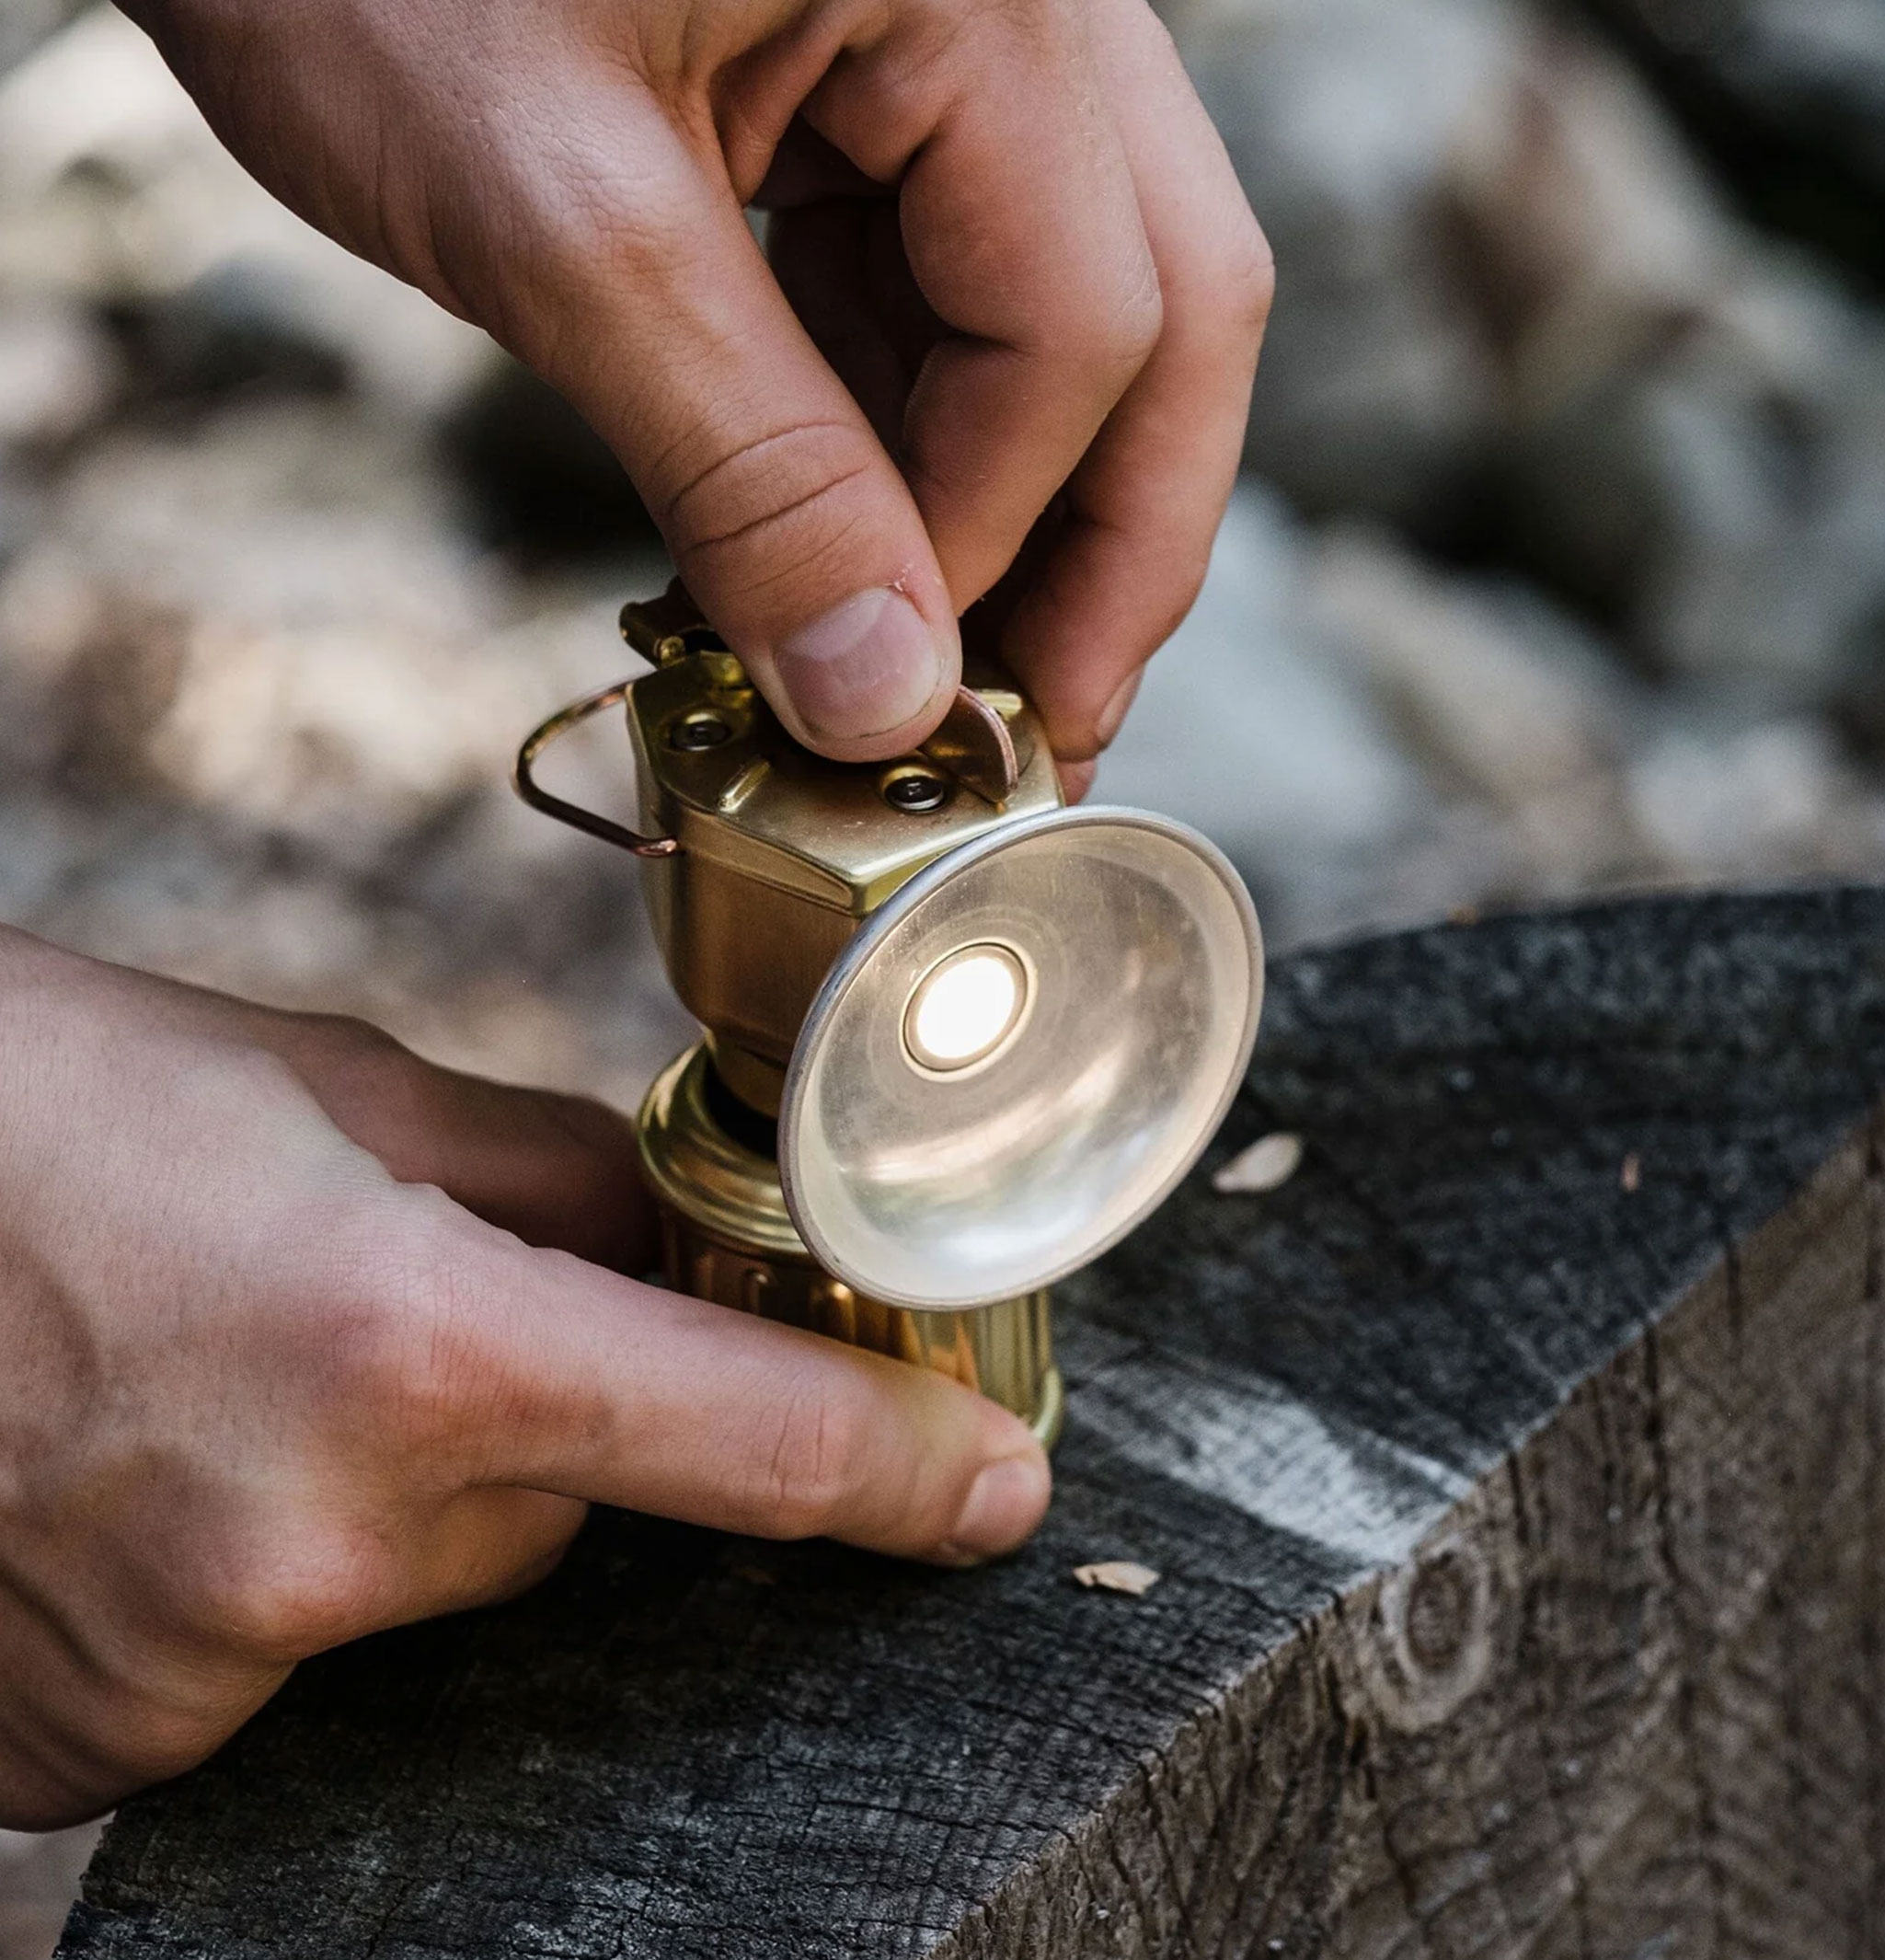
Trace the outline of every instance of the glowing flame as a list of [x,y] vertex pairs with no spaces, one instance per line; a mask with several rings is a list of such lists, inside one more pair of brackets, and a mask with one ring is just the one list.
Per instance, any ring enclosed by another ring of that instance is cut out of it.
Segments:
[[1027,976],[1018,960],[1004,948],[984,945],[962,949],[933,968],[913,993],[904,1017],[905,1039],[914,1058],[928,1068],[945,1071],[962,1068],[991,1054],[1016,1025],[1026,1001]]

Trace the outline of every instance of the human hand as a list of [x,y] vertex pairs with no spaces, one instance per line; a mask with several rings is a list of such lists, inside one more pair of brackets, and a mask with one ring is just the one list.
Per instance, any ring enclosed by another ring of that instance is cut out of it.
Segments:
[[[490,331],[561,390],[615,448],[656,519],[690,588],[796,735],[840,759],[894,755],[935,727],[959,677],[958,616],[1002,583],[978,624],[1031,694],[1075,790],[1122,718],[1143,663],[1190,607],[1234,478],[1271,282],[1268,249],[1166,34],[1142,0],[127,0],[237,157],[304,217]],[[741,216],[751,202],[774,209],[770,269]]]
[[42,1829],[80,1819],[204,1758],[270,1695],[300,1658],[375,1629],[511,1596],[551,1570],[592,1499],[766,1537],[824,1534],[894,1553],[960,1563],[1010,1549],[1038,1524],[1050,1487],[1044,1455],[1018,1419],[937,1374],[625,1279],[595,1261],[639,1268],[650,1236],[627,1124],[597,1104],[482,1082],[429,1066],[362,1024],[273,1012],[75,957],[0,928],[0,1826]]

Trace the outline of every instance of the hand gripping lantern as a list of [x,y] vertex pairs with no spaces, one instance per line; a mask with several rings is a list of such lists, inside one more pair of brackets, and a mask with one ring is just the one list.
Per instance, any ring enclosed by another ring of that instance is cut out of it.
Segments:
[[[531,804],[642,857],[649,912],[671,980],[707,1033],[656,1079],[639,1116],[641,1159],[663,1217],[666,1277],[676,1288],[942,1370],[1017,1412],[1051,1445],[1062,1420],[1046,1288],[1121,1239],[1167,1196],[1217,1127],[1247,1065],[1261,1002],[1261,942],[1251,902],[1230,863],[1204,837],[1168,819],[1126,809],[1063,808],[1054,765],[1031,709],[1009,686],[973,681],[924,750],[887,764],[833,764],[797,744],[677,583],[662,599],[624,608],[623,635],[654,670],[568,708],[534,731],[518,755],[517,788]],[[638,832],[563,801],[536,784],[534,765],[547,744],[588,716],[624,704],[638,778]]]

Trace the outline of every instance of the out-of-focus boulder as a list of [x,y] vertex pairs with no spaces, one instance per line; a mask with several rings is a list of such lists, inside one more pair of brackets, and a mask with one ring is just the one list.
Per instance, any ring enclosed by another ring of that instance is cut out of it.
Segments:
[[1442,242],[1446,160],[1485,101],[1508,95],[1523,39],[1500,0],[1168,0],[1167,20],[1275,248],[1282,280],[1254,404],[1248,458],[1309,512],[1367,512],[1420,531],[1454,519],[1500,417],[1499,379],[1492,340],[1463,292],[1457,255]]
[[1524,560],[1618,620],[1635,648],[1669,674],[1710,675],[1791,706],[1853,697],[1861,719],[1878,717],[1876,665],[1885,596],[1885,363],[1870,347],[1819,386],[1798,386],[1726,317],[1672,324],[1667,343],[1636,365],[1564,400],[1524,428],[1511,453],[1511,537]]
[[1102,761],[1096,794],[1104,800],[1166,811],[1199,826],[1228,850],[1256,890],[1276,944],[1341,928],[1381,902],[1384,868],[1432,801],[1418,771],[1402,759],[1391,730],[1353,677],[1318,638],[1305,604],[1305,546],[1301,529],[1272,492],[1247,483],[1238,490],[1217,541],[1202,593],[1190,617],[1149,669],[1120,737]]
[[1461,190],[1483,254],[1511,280],[1507,354],[1511,400],[1496,466],[1496,540],[1509,555],[1615,623],[1640,656],[1672,675],[1710,675],[1785,704],[1824,699],[1848,683],[1855,644],[1885,601],[1885,333],[1820,273],[1748,234],[1721,210],[1641,88],[1584,41],[1546,37],[1529,114],[1513,114],[1471,153]]
[[1706,179],[1647,87],[1615,53],[1518,0],[1172,0],[1171,24],[1280,254],[1280,305],[1253,419],[1249,459],[1308,510],[1374,513],[1450,556],[1507,563],[1592,613],[1648,667],[1766,694],[1776,709],[1870,693],[1867,672],[1885,613],[1885,453],[1880,404],[1885,331],[1824,274],[1747,230]]
[[98,6],[45,42],[0,82],[0,288],[141,313],[177,306],[169,323],[180,332],[212,331],[224,352],[246,333],[328,351],[384,414],[425,420],[455,399],[496,358],[488,339],[388,274],[360,260],[293,215],[249,178],[217,141],[146,37],[110,6]]
[[626,474],[609,448],[561,396],[523,365],[505,358],[493,364],[446,415],[440,427],[441,452],[465,491],[467,519],[478,537],[529,565],[567,559],[618,554],[626,547],[651,548],[659,542],[655,527]]
[[1885,266],[1885,11],[1873,0],[1574,0],[1629,50],[1744,203],[1761,219],[1845,259],[1875,284]]
[[528,721],[533,697],[468,650],[507,622],[504,594],[443,516],[441,490],[409,444],[363,417],[284,405],[227,413],[179,432],[123,432],[96,444],[51,493],[38,538],[0,582],[0,623],[14,656],[56,687],[71,741],[108,771],[357,860],[378,850],[456,790],[500,776],[511,732]]
[[[657,973],[633,860],[524,810],[506,782],[517,741],[544,714],[631,666],[614,628],[623,595],[660,589],[668,573],[660,560],[618,559],[573,585],[519,581],[455,525],[453,495],[422,433],[344,399],[239,400],[170,426],[125,425],[90,442],[45,488],[38,523],[0,578],[0,915],[68,943],[261,998],[368,1014],[442,1059],[630,1099],[684,1037],[685,1018]],[[627,814],[633,774],[618,720],[554,758],[555,785],[595,807]]]
[[0,76],[21,62],[45,40],[82,10],[87,0],[8,0],[5,8],[0,10]]
[[345,348],[309,317],[293,282],[266,262],[233,259],[214,267],[176,292],[122,298],[103,309],[105,323],[121,347],[128,406],[144,409],[226,409],[238,401],[284,396],[336,397],[347,391],[353,377]]
[[48,450],[70,441],[98,418],[112,401],[121,380],[118,353],[109,338],[84,308],[57,299],[21,297],[9,301],[0,296],[0,452]]
[[1879,846],[1879,809],[1865,804],[1822,722],[1799,719],[1737,722],[1733,718],[1706,715],[1672,719],[1644,744],[1628,769],[1628,792],[1634,816],[1661,860],[1672,871],[1706,880],[1725,865],[1762,865],[1800,875],[1838,869],[1844,841]]
[[1827,724],[1716,690],[1657,687],[1618,661],[1587,628],[1511,577],[1439,571],[1386,529],[1352,521],[1306,526],[1272,493],[1247,481],[1232,503],[1197,608],[1149,670],[1133,711],[1098,774],[1100,798],[1169,811],[1217,837],[1250,880],[1275,945],[1444,912],[1650,885],[1867,873],[1885,849],[1885,799],[1842,754]]
[[315,232],[256,186],[221,147],[145,37],[110,7],[98,7],[42,46],[0,88],[0,443],[75,434],[87,414],[229,409],[241,398],[356,394],[371,400],[375,415],[433,431],[478,537],[531,561],[647,548],[653,532],[620,466],[569,406],[475,330]]
[[1409,863],[1408,897],[1448,905],[1602,889],[1647,874],[1649,858],[1619,790],[1618,772],[1630,750],[1640,687],[1567,617],[1513,582],[1442,575],[1380,530],[1340,524],[1318,536],[1309,554],[1305,592],[1309,617],[1337,659],[1362,680],[1408,753],[1422,767],[1445,805]]
[[102,1831],[97,1824],[55,1833],[28,1834],[0,1831],[0,1955],[6,1960],[45,1960],[52,1953],[81,1874]]
[[1339,525],[1319,536],[1310,555],[1308,594],[1312,616],[1350,663],[1355,664],[1417,756],[1461,790],[1515,809],[1604,772],[1617,758],[1625,687],[1598,654],[1580,641],[1566,623],[1534,605],[1522,610],[1516,595],[1502,607],[1495,592],[1444,580],[1382,532]]

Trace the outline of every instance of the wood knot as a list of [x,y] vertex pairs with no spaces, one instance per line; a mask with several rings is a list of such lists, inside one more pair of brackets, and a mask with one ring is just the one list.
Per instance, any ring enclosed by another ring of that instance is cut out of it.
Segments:
[[1452,1535],[1421,1550],[1411,1562],[1383,1576],[1361,1652],[1371,1695],[1385,1719],[1395,1727],[1408,1732],[1431,1726],[1449,1717],[1483,1681],[1491,1668],[1495,1581],[1488,1558],[1469,1538]]
[[1417,1563],[1408,1585],[1405,1610],[1407,1644],[1412,1659],[1425,1672],[1437,1675],[1451,1670],[1457,1662],[1471,1630],[1473,1605],[1471,1576],[1457,1548],[1446,1546],[1431,1558]]

